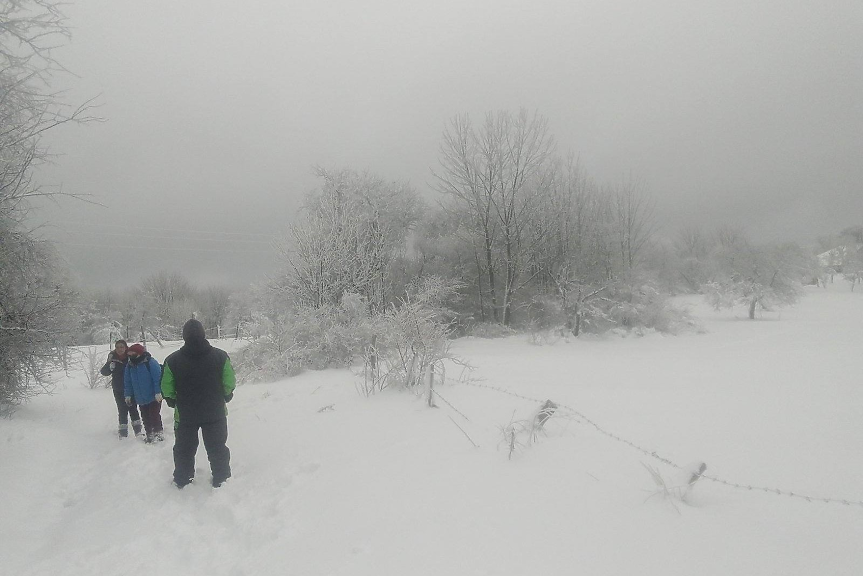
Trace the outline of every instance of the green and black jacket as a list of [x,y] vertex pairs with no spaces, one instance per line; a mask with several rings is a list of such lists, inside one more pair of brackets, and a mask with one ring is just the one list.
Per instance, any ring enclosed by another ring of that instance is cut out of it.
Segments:
[[227,353],[220,349],[214,347],[205,339],[187,341],[182,348],[168,356],[164,362],[161,385],[162,394],[175,409],[175,425],[179,424],[181,417],[184,424],[198,425],[216,421],[226,417],[227,413],[226,403],[232,398],[236,383],[235,374]]

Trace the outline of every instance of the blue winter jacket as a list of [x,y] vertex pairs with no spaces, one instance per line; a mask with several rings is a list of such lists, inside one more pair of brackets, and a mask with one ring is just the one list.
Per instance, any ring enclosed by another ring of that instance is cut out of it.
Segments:
[[135,364],[130,360],[124,369],[124,397],[133,397],[136,404],[145,405],[154,402],[156,393],[161,394],[161,368],[158,362],[148,352]]

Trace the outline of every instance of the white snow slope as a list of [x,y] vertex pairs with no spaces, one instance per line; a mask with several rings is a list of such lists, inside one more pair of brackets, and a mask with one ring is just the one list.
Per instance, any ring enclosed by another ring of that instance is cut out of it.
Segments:
[[[407,391],[387,391],[367,399],[358,395],[350,370],[311,372],[272,384],[239,386],[228,417],[234,477],[221,489],[211,489],[204,447],[199,448],[196,483],[180,491],[171,485],[173,435],[154,447],[115,436],[115,410],[110,389],[86,389],[81,373],[62,379],[55,395],[39,397],[0,425],[0,574],[91,576],[149,573],[164,575],[500,575],[533,574],[638,575],[855,575],[863,573],[863,381],[863,295],[839,283],[827,289],[812,289],[798,306],[748,321],[744,310],[712,312],[692,299],[693,313],[703,321],[706,333],[669,336],[586,338],[536,347],[525,336],[499,340],[462,339],[453,351],[473,365],[475,382],[539,400],[552,399],[582,413],[603,429],[683,466],[702,459],[709,473],[733,483],[850,501],[828,503],[699,480],[686,502],[661,496],[643,463],[655,467],[673,487],[681,472],[603,433],[564,409],[554,416],[536,442],[519,448],[510,460],[501,431],[511,420],[528,419],[539,404],[490,389],[452,382],[440,386],[437,410]],[[177,346],[151,350],[160,361]],[[165,405],[162,418],[170,424],[171,412]]]

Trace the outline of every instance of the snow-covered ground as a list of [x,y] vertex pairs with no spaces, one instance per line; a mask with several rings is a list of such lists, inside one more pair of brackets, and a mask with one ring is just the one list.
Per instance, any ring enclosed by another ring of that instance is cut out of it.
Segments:
[[[1,574],[114,575],[152,572],[167,575],[513,575],[518,574],[653,575],[855,575],[863,573],[863,343],[863,293],[851,293],[845,283],[810,291],[800,305],[748,321],[744,310],[713,312],[690,300],[706,331],[678,336],[588,338],[536,347],[521,336],[502,340],[462,339],[453,351],[473,365],[476,386],[449,382],[440,387],[436,410],[408,392],[389,391],[370,398],[359,397],[349,370],[314,371],[278,383],[241,386],[230,406],[230,443],[234,476],[222,489],[211,489],[204,448],[199,448],[197,482],[181,492],[170,484],[172,433],[161,446],[116,438],[113,398],[109,389],[87,390],[79,373],[62,380],[56,394],[37,398],[0,425],[0,570]],[[583,414],[607,432],[681,465],[704,460],[708,474],[736,483],[852,502],[828,503],[699,480],[686,502],[662,498],[644,465],[653,466],[674,486],[681,472],[607,435],[562,408],[546,425],[546,433],[509,457],[501,430],[510,422],[529,419],[539,404],[488,387],[538,400],[551,399]],[[159,361],[176,347],[150,349]]]

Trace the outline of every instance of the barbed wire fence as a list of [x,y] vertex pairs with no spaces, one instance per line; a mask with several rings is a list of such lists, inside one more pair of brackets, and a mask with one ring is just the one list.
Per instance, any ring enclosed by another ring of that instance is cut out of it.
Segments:
[[[863,500],[853,500],[845,498],[813,496],[794,491],[771,487],[753,485],[730,481],[724,478],[710,474],[702,473],[700,477],[712,482],[736,489],[756,492],[760,492],[797,499],[813,503],[818,502],[848,506],[858,506],[863,507]],[[628,446],[644,455],[675,469],[684,470],[684,466],[660,455],[657,451],[648,449],[632,441],[606,429],[580,411],[570,406],[557,402],[558,409],[569,413],[592,427],[601,434],[613,440]],[[478,382],[469,378],[456,380],[445,376],[444,380],[453,384],[467,386],[487,390],[517,398],[528,402],[541,404],[547,400],[531,397],[498,387]],[[435,389],[434,394],[466,420],[470,421],[468,417],[447,400]]]

